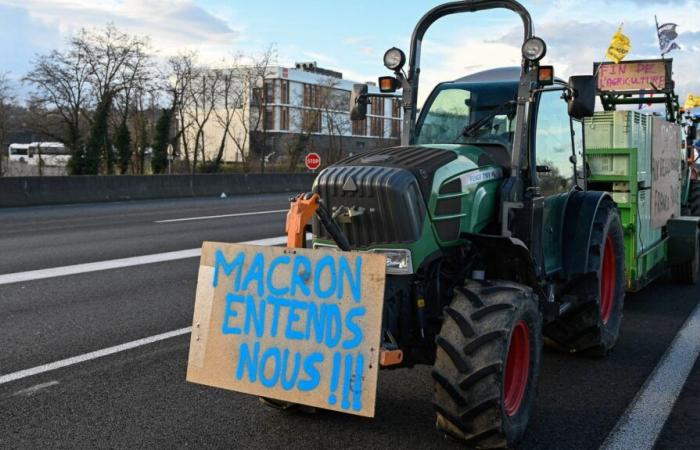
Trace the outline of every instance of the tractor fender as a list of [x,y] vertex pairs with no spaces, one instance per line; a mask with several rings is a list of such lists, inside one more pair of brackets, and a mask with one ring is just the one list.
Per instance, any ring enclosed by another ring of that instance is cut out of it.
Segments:
[[613,202],[612,197],[607,192],[595,191],[572,191],[567,203],[563,221],[562,246],[562,262],[563,272],[566,277],[571,278],[588,272],[588,260],[590,243],[594,220],[599,207],[606,201]]
[[490,235],[475,233],[462,233],[461,237],[468,240],[484,257],[488,277],[509,280],[529,286],[544,299],[544,294],[538,282],[535,262],[527,246],[520,240],[516,238],[496,235]]

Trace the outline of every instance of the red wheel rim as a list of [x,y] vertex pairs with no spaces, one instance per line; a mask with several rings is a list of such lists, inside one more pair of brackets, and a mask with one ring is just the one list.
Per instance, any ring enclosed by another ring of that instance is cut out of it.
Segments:
[[521,406],[526,390],[529,375],[530,363],[530,332],[524,320],[520,320],[516,325],[512,333],[506,364],[504,384],[504,410],[508,416],[513,416],[517,414]]
[[615,249],[612,236],[608,235],[605,242],[602,266],[601,271],[600,294],[600,313],[603,324],[607,324],[611,316],[613,310],[616,279]]

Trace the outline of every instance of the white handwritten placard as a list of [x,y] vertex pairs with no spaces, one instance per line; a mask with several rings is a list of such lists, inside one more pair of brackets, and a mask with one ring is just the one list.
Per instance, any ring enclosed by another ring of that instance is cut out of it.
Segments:
[[385,258],[378,254],[270,247],[204,242],[200,264],[187,375],[188,381],[260,396],[370,417],[374,416],[385,278]]
[[658,61],[636,61],[622,62],[618,64],[610,63],[601,63],[598,69],[597,82],[598,90],[604,92],[652,92],[658,89],[665,89],[667,86],[667,66],[665,61],[662,60]]
[[683,162],[680,126],[655,117],[653,121],[652,132],[652,171],[651,202],[652,228],[659,228],[665,225],[671,217],[680,215],[680,203],[681,197],[680,186],[681,174],[680,169]]

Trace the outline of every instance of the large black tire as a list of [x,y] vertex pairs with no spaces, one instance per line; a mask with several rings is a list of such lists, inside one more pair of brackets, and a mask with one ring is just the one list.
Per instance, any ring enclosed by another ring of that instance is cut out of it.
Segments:
[[686,215],[700,217],[700,180],[691,180],[687,206],[683,213]]
[[674,281],[686,284],[695,285],[700,279],[700,238],[698,238],[698,249],[697,247],[692,261],[671,267],[672,273]]
[[582,352],[594,356],[605,356],[613,349],[619,337],[625,297],[624,246],[623,230],[617,209],[612,201],[604,200],[596,213],[590,242],[588,260],[588,274],[573,281],[566,295],[574,299],[574,305],[560,318],[545,327],[544,334],[557,344],[571,352]]
[[479,283],[471,281],[462,288],[457,289],[451,305],[445,309],[445,317],[441,331],[436,340],[438,349],[432,375],[434,379],[434,405],[437,415],[436,425],[438,430],[463,442],[473,448],[510,448],[521,440],[533,413],[542,347],[542,320],[536,299],[530,288],[508,281],[492,281]]

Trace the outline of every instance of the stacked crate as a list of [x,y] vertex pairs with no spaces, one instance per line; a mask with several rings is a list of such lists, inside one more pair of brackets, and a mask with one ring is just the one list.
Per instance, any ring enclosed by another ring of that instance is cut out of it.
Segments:
[[590,190],[608,190],[618,205],[625,231],[626,251],[626,267],[628,281],[637,279],[645,273],[663,257],[663,250],[658,244],[662,241],[663,233],[661,228],[652,229],[651,210],[652,157],[652,137],[653,121],[663,119],[635,111],[599,112],[584,122],[586,172]]

